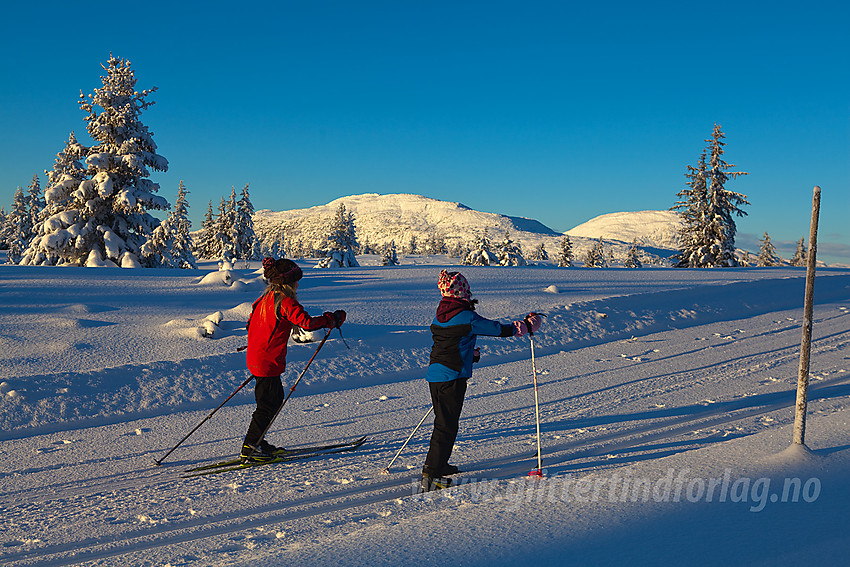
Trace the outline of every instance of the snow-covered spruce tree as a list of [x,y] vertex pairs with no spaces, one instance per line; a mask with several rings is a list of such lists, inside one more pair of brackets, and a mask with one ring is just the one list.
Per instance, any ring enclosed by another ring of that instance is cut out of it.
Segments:
[[488,265],[498,264],[499,258],[491,249],[491,245],[486,226],[483,233],[476,236],[475,242],[470,250],[464,258],[462,263],[465,265],[490,266]]
[[710,244],[706,230],[708,210],[708,198],[706,150],[702,150],[697,167],[688,165],[685,176],[688,180],[686,184],[688,188],[681,191],[677,194],[679,200],[671,209],[677,210],[681,221],[679,236],[680,249],[678,254],[673,257],[677,267],[696,267],[703,266],[708,259],[708,251]]
[[781,264],[781,260],[776,253],[775,248],[771,241],[770,237],[766,231],[760,245],[759,254],[756,265],[759,267],[771,267]]
[[801,237],[797,244],[796,250],[794,255],[790,261],[790,265],[796,267],[803,266],[807,265],[807,254],[808,256],[807,248],[805,244],[805,238]]
[[30,190],[28,191],[27,198],[30,216],[30,223],[32,228],[36,227],[41,220],[41,216],[45,208],[45,201],[41,191],[40,182],[37,174],[35,174],[28,188]]
[[445,240],[442,235],[435,232],[429,232],[426,237],[422,248],[424,253],[429,255],[446,254],[448,250],[446,244]]
[[568,235],[564,235],[561,244],[561,249],[557,263],[558,267],[568,267],[572,266],[573,258],[572,245]]
[[77,209],[82,206],[75,194],[79,186],[86,178],[86,170],[81,162],[88,151],[86,147],[78,143],[72,131],[63,149],[57,154],[52,171],[47,171],[48,184],[44,192],[44,208],[39,215],[39,222],[34,228],[34,236],[21,260],[21,264],[30,265],[58,265],[74,263],[78,264],[76,248],[67,246],[68,239],[76,236],[73,227],[69,232],[64,228],[74,226],[74,219],[78,217]]
[[607,267],[607,262],[602,238],[600,237],[591,249],[589,249],[585,257],[584,266],[588,268],[600,268]]
[[167,217],[153,232],[150,239],[143,245],[141,250],[144,258],[148,264],[168,268],[196,269],[195,260],[192,251],[192,246],[190,234],[191,224],[188,218],[188,203],[186,197],[187,192],[182,181],[180,180],[175,206]]
[[255,232],[253,222],[254,208],[250,200],[248,189],[248,183],[243,188],[239,199],[235,205],[233,232],[232,238],[234,245],[234,259],[242,261],[247,269],[251,260],[257,259],[259,252],[259,246]]
[[284,224],[275,228],[271,228],[268,233],[266,240],[261,241],[260,245],[263,257],[283,258],[287,256],[286,250],[285,239],[286,232]]
[[91,266],[139,266],[140,249],[160,222],[147,210],[166,210],[169,206],[167,200],[155,194],[160,187],[149,179],[150,170],[167,171],[168,161],[158,154],[151,134],[139,118],[142,111],[154,103],[145,99],[157,88],[139,92],[135,90],[136,79],[129,61],[110,56],[101,78],[103,86],[86,98],[81,92],[79,106],[86,114],[87,130],[95,144],[85,152],[86,177],[73,192],[71,208],[50,219],[51,233],[41,237],[41,243],[52,247],[52,255],[62,258],[64,263]]
[[[688,183],[692,190],[678,194],[687,197],[686,201],[681,201],[674,207],[688,212],[682,216],[683,222],[682,243],[677,265],[681,267],[734,267],[738,264],[735,252],[735,242],[736,226],[733,215],[742,216],[747,215],[739,206],[749,204],[745,195],[727,190],[724,186],[728,180],[748,173],[729,171],[733,166],[722,159],[725,136],[719,125],[715,124],[712,138],[707,139],[709,156],[707,168],[703,156],[697,169],[689,166],[686,176],[692,181]],[[701,188],[708,183],[703,196]]]
[[394,239],[386,247],[383,253],[382,258],[382,266],[394,266],[399,265],[399,261],[397,256],[397,252]]
[[629,249],[625,260],[624,264],[626,268],[642,268],[642,263],[640,259],[638,244],[637,240],[635,239]]
[[447,246],[447,256],[454,258],[464,258],[468,254],[469,250],[461,239],[457,239],[451,244]]
[[235,214],[235,187],[229,203],[222,197],[220,203],[216,220],[214,236],[215,245],[212,251],[216,254],[212,258],[217,258],[222,261],[231,262],[234,258],[234,244],[232,240],[232,236],[233,218]]
[[546,252],[545,246],[542,241],[533,251],[531,254],[531,259],[541,261],[549,260],[549,256],[547,250]]
[[319,268],[340,267],[358,267],[359,265],[356,259],[357,242],[356,237],[356,229],[353,214],[346,211],[344,203],[340,203],[330,226],[324,247],[324,258],[315,266]]
[[8,250],[8,245],[5,239],[5,228],[6,214],[4,206],[0,206],[0,250]]
[[203,259],[209,259],[218,257],[215,252],[217,244],[216,233],[216,224],[212,206],[212,201],[210,200],[201,225],[201,228],[193,242],[193,253],[196,258]]
[[8,255],[7,262],[11,264],[17,264],[21,261],[24,251],[27,247],[33,232],[27,199],[20,185],[14,194],[12,207],[6,218],[3,228],[3,240],[8,244]]
[[504,238],[502,242],[497,247],[498,263],[502,266],[525,266],[527,263],[518,244],[514,244],[510,237],[509,231],[506,230]]

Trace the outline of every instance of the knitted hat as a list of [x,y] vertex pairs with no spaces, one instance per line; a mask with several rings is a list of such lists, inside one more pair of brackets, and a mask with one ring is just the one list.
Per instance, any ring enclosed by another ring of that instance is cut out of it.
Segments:
[[443,297],[453,297],[467,300],[471,300],[471,294],[468,282],[464,276],[458,272],[449,272],[442,270],[439,276],[438,283],[438,287]]
[[270,283],[283,284],[293,284],[302,278],[303,273],[300,267],[291,260],[285,258],[281,258],[276,260],[270,257],[265,257],[262,262],[263,268],[263,275]]

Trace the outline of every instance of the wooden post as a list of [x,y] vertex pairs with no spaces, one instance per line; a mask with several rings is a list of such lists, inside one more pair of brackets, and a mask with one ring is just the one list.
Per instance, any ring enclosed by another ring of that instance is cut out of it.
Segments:
[[821,190],[820,186],[815,186],[813,192],[812,213],[810,229],[804,304],[804,315],[797,390],[793,444],[805,445],[805,432],[807,405],[807,394],[809,378],[809,367],[811,347],[813,308],[813,301],[816,261],[817,235]]

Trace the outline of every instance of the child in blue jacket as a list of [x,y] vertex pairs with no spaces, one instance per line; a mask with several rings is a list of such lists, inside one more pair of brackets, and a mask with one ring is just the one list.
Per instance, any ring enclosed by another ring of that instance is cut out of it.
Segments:
[[[476,300],[472,300],[468,282],[461,273],[442,270],[438,280],[438,285],[442,298],[438,306],[436,316],[431,325],[433,344],[426,379],[429,384],[435,418],[429,451],[423,467],[422,487],[425,491],[448,487],[452,480],[444,477],[457,473],[459,468],[448,463],[458,432],[460,416],[467,386],[467,381],[472,375],[472,365],[478,358],[478,350],[475,345],[477,335],[502,337],[521,336],[529,329],[526,321],[516,321],[507,325],[482,317],[475,312]],[[532,332],[537,331],[541,323],[540,315],[531,313],[528,318]]]

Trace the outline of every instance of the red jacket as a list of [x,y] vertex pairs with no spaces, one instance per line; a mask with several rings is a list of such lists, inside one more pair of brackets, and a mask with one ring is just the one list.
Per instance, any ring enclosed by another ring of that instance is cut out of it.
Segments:
[[280,305],[280,319],[275,315],[275,293],[266,293],[255,302],[247,325],[248,333],[247,367],[254,376],[263,377],[280,376],[284,371],[286,363],[287,344],[293,324],[311,331],[324,327],[331,328],[335,323],[332,317],[326,315],[311,317],[295,299],[283,296]]

